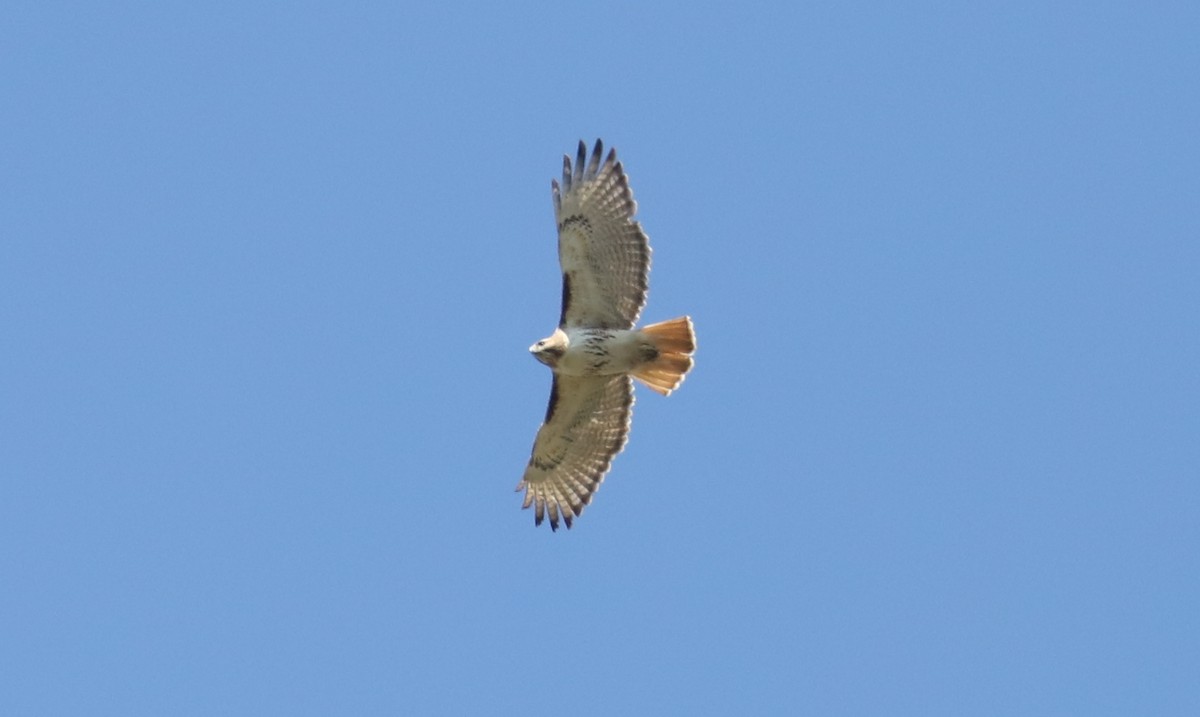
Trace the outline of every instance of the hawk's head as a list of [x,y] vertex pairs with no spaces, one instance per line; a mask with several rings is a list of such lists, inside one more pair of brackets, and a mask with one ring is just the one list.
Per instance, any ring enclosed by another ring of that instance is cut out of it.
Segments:
[[552,368],[556,366],[558,361],[566,351],[568,343],[567,334],[561,329],[557,329],[552,335],[535,343],[529,349],[537,360]]

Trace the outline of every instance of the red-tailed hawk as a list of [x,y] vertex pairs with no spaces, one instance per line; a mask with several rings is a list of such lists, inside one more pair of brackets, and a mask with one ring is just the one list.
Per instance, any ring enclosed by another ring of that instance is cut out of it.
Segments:
[[626,176],[612,149],[602,163],[602,142],[597,140],[589,162],[584,142],[580,141],[574,168],[569,156],[564,156],[562,184],[552,181],[560,263],[563,275],[561,315],[557,331],[529,348],[533,356],[553,370],[553,384],[544,423],[538,431],[529,463],[516,490],[525,490],[523,508],[534,507],[537,526],[548,513],[552,530],[557,530],[560,515],[568,529],[592,499],[615,457],[626,444],[634,398],[631,376],[664,396],[678,387],[693,364],[696,339],[688,316],[634,329],[646,298],[651,249],[646,235],[634,217],[637,208]]

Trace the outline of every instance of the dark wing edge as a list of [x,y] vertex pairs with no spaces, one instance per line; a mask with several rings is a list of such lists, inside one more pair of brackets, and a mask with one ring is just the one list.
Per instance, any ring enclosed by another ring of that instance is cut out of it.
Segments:
[[564,155],[561,183],[552,179],[552,190],[559,241],[560,264],[563,274],[563,285],[560,327],[572,325],[625,329],[632,328],[645,305],[651,256],[649,240],[639,222],[633,220],[638,208],[627,177],[614,147],[603,160],[603,142],[597,139],[589,160],[585,143],[580,140],[574,165],[569,156]]
[[535,524],[540,526],[547,515],[553,532],[558,530],[560,517],[568,529],[591,501],[611,466],[613,459],[623,450],[628,438],[634,397],[631,378],[624,376],[598,377],[571,377],[555,375],[545,420],[538,432],[525,473],[516,490],[525,492],[522,509],[534,508]]

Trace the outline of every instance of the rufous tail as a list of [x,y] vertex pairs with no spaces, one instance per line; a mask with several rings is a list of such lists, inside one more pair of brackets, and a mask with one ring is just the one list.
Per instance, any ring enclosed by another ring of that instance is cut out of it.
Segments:
[[694,363],[692,356],[696,348],[695,334],[690,317],[685,316],[642,327],[641,333],[650,340],[658,351],[658,356],[632,372],[632,376],[664,396],[668,395],[679,386]]

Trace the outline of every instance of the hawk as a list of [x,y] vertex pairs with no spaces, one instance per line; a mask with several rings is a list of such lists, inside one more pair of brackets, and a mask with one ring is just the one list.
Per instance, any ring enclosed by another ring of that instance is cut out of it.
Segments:
[[525,490],[523,508],[534,507],[535,524],[540,525],[548,513],[551,529],[557,531],[560,517],[568,529],[590,502],[615,457],[625,446],[630,426],[634,377],[659,394],[668,395],[678,387],[692,366],[696,344],[692,323],[686,316],[638,328],[634,328],[646,300],[651,252],[647,236],[634,217],[637,206],[621,163],[612,149],[603,160],[603,144],[597,139],[589,161],[585,144],[580,141],[574,167],[569,156],[564,156],[562,182],[552,180],[552,193],[557,225],[559,258],[562,272],[562,305],[558,329],[529,348],[535,358],[552,369],[553,381],[545,419],[536,436],[532,454],[517,491]]

